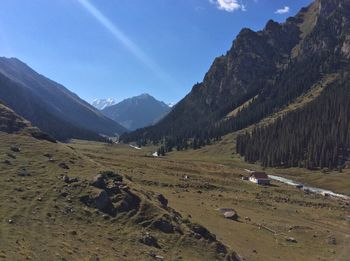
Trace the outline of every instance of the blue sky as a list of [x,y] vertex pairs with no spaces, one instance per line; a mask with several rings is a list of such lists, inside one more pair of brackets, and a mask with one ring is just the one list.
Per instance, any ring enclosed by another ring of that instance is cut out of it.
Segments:
[[300,8],[309,4],[312,0],[101,0],[1,0],[0,19],[0,56],[17,57],[42,74],[62,84],[89,102],[96,98],[114,97],[118,100],[144,93],[148,93],[165,102],[178,101],[188,93],[196,82],[202,81],[214,58],[225,53],[230,48],[235,37],[244,26],[258,31],[271,19],[282,22],[288,17],[298,12]]

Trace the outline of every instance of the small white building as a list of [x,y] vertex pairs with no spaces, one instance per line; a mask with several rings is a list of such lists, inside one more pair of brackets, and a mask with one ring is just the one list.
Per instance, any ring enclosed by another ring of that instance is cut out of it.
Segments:
[[249,181],[250,181],[257,184],[264,185],[268,185],[270,184],[270,180],[265,172],[252,172],[251,176],[249,177]]

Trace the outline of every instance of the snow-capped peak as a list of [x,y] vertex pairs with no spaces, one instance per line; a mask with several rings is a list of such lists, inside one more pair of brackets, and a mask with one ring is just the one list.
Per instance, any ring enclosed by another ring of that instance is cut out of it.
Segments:
[[107,107],[114,105],[117,103],[116,99],[112,98],[109,98],[105,99],[95,99],[92,103],[92,105],[96,108],[100,110],[102,110]]
[[172,102],[167,104],[170,108],[174,107],[177,103],[176,102]]

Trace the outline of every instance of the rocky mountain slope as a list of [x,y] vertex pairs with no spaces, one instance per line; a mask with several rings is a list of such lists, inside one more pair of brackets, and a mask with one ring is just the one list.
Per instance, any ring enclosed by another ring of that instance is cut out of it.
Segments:
[[[345,0],[317,0],[309,6],[303,9],[294,17],[289,18],[282,24],[273,21],[269,21],[263,30],[256,32],[246,28],[241,31],[233,43],[232,48],[224,55],[216,58],[202,82],[194,86],[191,92],[162,120],[154,126],[125,135],[121,138],[126,141],[139,141],[139,143],[166,141],[165,146],[167,151],[175,147],[181,149],[191,146],[195,148],[207,144],[223,135],[251,126],[285,108],[304,94],[310,91],[313,87],[331,76],[338,75],[349,70],[350,46],[350,3]],[[323,88],[327,89],[328,85]]]
[[107,107],[101,111],[103,114],[117,122],[129,130],[133,130],[144,127],[152,125],[157,122],[163,117],[171,111],[170,107],[163,102],[157,100],[153,97],[148,94],[143,94],[138,96],[123,100],[123,101],[115,105]]
[[104,116],[97,110],[61,85],[46,78],[33,70],[25,64],[17,59],[0,58],[0,99],[7,106],[39,128],[59,140],[65,140],[70,138],[93,139],[101,139],[100,134],[111,136],[115,136],[126,131],[122,126]]

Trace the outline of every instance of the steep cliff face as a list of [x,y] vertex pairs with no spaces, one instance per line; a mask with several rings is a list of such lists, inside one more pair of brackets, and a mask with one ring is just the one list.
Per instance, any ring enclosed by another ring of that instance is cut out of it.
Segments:
[[288,22],[282,25],[270,20],[263,31],[255,32],[249,29],[243,29],[235,40],[231,49],[223,56],[216,58],[210,69],[205,76],[203,82],[195,86],[189,95],[177,105],[172,114],[177,114],[180,110],[190,114],[196,114],[197,118],[208,113],[215,113],[219,112],[219,117],[240,104],[245,100],[256,95],[259,90],[269,83],[280,67],[283,64],[288,60],[288,55],[299,40],[299,36],[300,32],[298,26],[294,23]]
[[[181,101],[177,105],[170,114],[154,127],[125,135],[124,140],[161,140],[165,137],[176,141],[197,138],[206,139],[220,136],[225,134],[251,125],[282,108],[307,91],[315,84],[328,74],[344,72],[349,67],[350,47],[349,21],[350,3],[345,0],[317,0],[309,6],[303,9],[294,17],[288,18],[285,23],[280,24],[270,20],[262,31],[256,32],[249,29],[244,29],[240,32],[229,51],[223,56],[216,58],[202,82],[194,86],[191,92]],[[223,121],[224,117],[251,99],[251,102],[228,120]]]

